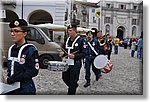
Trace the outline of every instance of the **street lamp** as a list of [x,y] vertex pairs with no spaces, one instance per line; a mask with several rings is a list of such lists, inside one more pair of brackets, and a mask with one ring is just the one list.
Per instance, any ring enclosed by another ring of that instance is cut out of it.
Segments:
[[23,18],[23,0],[22,1],[22,20]]

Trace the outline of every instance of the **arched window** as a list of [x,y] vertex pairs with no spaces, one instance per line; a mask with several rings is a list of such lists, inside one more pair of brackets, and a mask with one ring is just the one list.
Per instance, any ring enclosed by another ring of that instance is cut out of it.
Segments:
[[29,17],[29,23],[32,24],[38,24],[49,23],[53,23],[53,19],[51,15],[47,12],[43,10],[37,10],[33,12],[32,12]]
[[109,33],[110,35],[110,25],[106,25],[106,33]]
[[132,28],[132,36],[136,36],[136,27],[134,25]]
[[14,19],[18,19],[19,18],[17,14],[13,11],[9,10],[6,10],[6,18],[2,18],[2,21],[5,22],[10,22],[14,20]]

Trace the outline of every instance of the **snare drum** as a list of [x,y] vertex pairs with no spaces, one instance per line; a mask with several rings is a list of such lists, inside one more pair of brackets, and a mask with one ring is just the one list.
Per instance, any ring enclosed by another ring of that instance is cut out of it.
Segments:
[[68,71],[66,70],[70,67],[69,66],[66,62],[58,61],[49,61],[48,64],[48,70],[53,71]]
[[94,60],[94,65],[96,68],[101,70],[101,72],[105,73],[109,73],[112,69],[113,65],[111,61],[107,59],[107,56],[103,55],[98,55]]
[[98,55],[94,60],[94,65],[97,69],[101,69],[105,67],[107,64],[108,60],[107,56],[103,55]]
[[108,64],[102,69],[101,68],[101,72],[106,73],[108,73],[112,70],[113,66],[112,62],[110,60],[106,63]]

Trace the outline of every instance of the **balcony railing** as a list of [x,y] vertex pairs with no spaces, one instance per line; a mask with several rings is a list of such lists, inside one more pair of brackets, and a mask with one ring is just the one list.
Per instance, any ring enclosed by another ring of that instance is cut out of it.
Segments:
[[112,8],[102,7],[102,10],[111,11],[126,12],[127,12],[139,13],[140,11],[141,10],[128,9],[124,9],[116,8]]

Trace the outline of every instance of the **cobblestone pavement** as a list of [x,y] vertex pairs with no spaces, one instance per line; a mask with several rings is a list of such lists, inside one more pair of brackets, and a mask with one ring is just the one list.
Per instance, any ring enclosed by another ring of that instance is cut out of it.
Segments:
[[[112,50],[111,60],[113,64],[113,70],[109,73],[106,74],[102,73],[102,77],[98,80],[100,81],[95,81],[95,76],[91,70],[91,86],[84,88],[83,86],[85,83],[85,78],[84,80],[85,72],[85,71],[83,67],[81,69],[79,82],[79,86],[77,89],[77,90],[76,94],[81,95],[142,95],[143,93],[143,68],[140,60],[135,57],[133,58],[130,57],[130,51],[129,49],[125,49],[121,47],[119,49],[119,54],[117,55],[113,54],[113,52]],[[34,79],[36,86],[37,90],[37,94],[57,95],[66,95],[67,93],[67,87],[64,83],[61,78],[61,72],[58,72],[50,71],[46,69],[40,69],[39,75],[36,77]],[[136,57],[136,52],[135,55]]]

